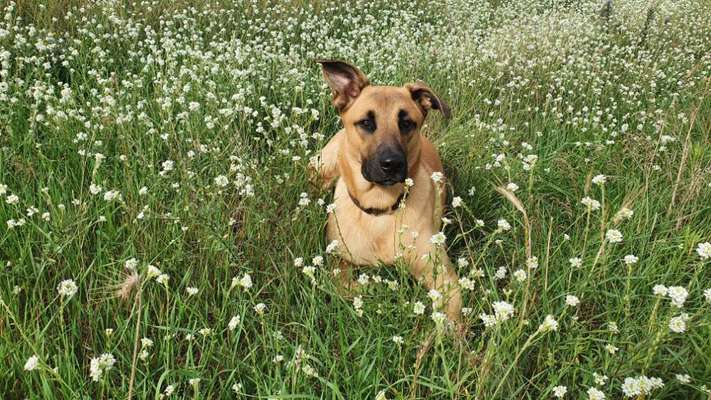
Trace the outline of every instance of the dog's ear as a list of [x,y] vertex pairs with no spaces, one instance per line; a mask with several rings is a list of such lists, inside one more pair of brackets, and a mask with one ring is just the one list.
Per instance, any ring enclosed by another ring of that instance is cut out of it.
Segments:
[[321,64],[323,75],[333,94],[333,103],[339,112],[345,111],[360,94],[363,88],[369,85],[367,77],[356,67],[343,61],[333,60],[316,60]]
[[440,110],[445,118],[450,118],[451,114],[449,106],[437,96],[434,92],[428,85],[421,81],[414,83],[406,84],[405,86],[410,92],[413,100],[419,105],[425,116],[430,109]]

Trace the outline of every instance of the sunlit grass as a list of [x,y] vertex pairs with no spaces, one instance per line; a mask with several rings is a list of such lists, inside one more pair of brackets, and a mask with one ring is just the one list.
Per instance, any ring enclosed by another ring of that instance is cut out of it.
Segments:
[[[316,2],[312,3],[214,2],[34,2],[2,3],[0,30],[0,332],[0,391],[4,398],[127,398],[258,398],[387,398],[568,399],[629,398],[707,399],[711,382],[711,277],[708,272],[711,235],[711,119],[708,3],[683,1],[531,2]],[[454,115],[448,122],[432,115],[424,132],[438,145],[448,179],[447,248],[465,287],[466,337],[457,337],[432,322],[432,301],[403,265],[367,267],[356,272],[368,283],[358,298],[343,296],[332,276],[340,261],[328,252],[324,231],[331,195],[310,185],[306,165],[340,125],[314,58],[339,57],[360,66],[373,83],[399,85],[422,78],[451,105]],[[302,267],[316,266],[312,278]]]

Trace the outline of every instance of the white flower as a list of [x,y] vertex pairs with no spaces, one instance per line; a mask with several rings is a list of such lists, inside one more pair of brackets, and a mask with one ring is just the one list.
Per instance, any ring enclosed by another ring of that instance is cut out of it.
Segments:
[[6,203],[11,205],[15,205],[18,204],[19,200],[19,198],[17,195],[13,194],[12,194],[6,197]]
[[380,390],[376,395],[375,400],[388,400],[386,396],[386,391],[384,390]]
[[622,391],[626,397],[635,397],[641,394],[641,390],[640,385],[638,380],[633,378],[628,377],[627,379],[626,377],[622,386]]
[[593,387],[590,387],[587,392],[589,400],[603,400],[606,398],[604,393],[601,391]]
[[255,312],[259,315],[263,315],[267,307],[264,303],[258,303],[258,304],[254,306],[254,308]]
[[414,182],[413,179],[409,178],[406,178],[404,184],[405,182],[405,186],[409,188],[410,187],[414,186]]
[[92,195],[96,195],[101,192],[102,189],[101,186],[95,185],[97,184],[92,183],[91,185],[90,183],[89,191]]
[[315,256],[312,260],[312,264],[314,264],[314,266],[323,266],[323,257],[321,256]]
[[622,388],[623,393],[627,397],[636,397],[642,395],[648,395],[653,390],[665,386],[662,380],[654,377],[650,378],[643,375],[634,378],[630,377],[625,378]]
[[511,318],[514,313],[514,307],[510,304],[504,301],[498,301],[493,303],[494,314],[497,322],[502,322],[507,320]]
[[69,299],[75,295],[78,289],[76,283],[72,279],[68,279],[60,282],[57,289],[60,296],[65,297]]
[[144,186],[139,189],[138,194],[142,196],[147,194],[148,192],[148,188],[145,186]]
[[302,257],[298,257],[294,259],[294,266],[297,268],[299,268],[303,266],[304,261]]
[[152,279],[152,278],[160,276],[162,272],[156,267],[150,264],[147,266],[147,270],[146,275],[147,279]]
[[310,199],[308,198],[308,194],[304,192],[303,192],[300,194],[300,198],[298,204],[303,207],[308,206],[310,203]]
[[474,290],[475,286],[475,282],[467,277],[463,277],[459,279],[459,285],[463,288],[469,290]]
[[24,366],[24,370],[27,371],[31,371],[35,370],[38,366],[39,364],[39,360],[38,356],[34,355],[30,357],[29,357],[26,362]]
[[212,334],[212,329],[206,327],[199,330],[198,333],[204,337],[206,337]]
[[369,284],[370,280],[370,278],[368,274],[366,273],[362,273],[358,276],[357,281],[358,283],[363,286]]
[[165,273],[161,273],[157,278],[156,276],[156,282],[163,285],[167,287],[170,277],[166,274]]
[[402,336],[401,336],[395,335],[397,336],[393,336],[392,339],[393,342],[398,345],[402,345],[404,342],[404,340]]
[[518,282],[522,282],[526,280],[527,276],[526,271],[525,271],[522,269],[517,269],[513,274],[513,275],[516,279]]
[[118,198],[119,200],[120,198],[120,192],[116,190],[111,190],[105,192],[103,197],[105,201],[112,201]]
[[435,324],[439,326],[443,324],[446,320],[446,315],[442,312],[437,311],[433,311],[431,315],[431,319],[435,322]]
[[593,379],[596,385],[600,386],[606,384],[609,378],[605,375],[597,374],[598,373],[593,373]]
[[608,327],[611,332],[616,334],[619,333],[619,328],[616,322],[609,322],[608,325]]
[[434,245],[442,245],[445,243],[446,237],[443,232],[439,232],[435,234],[430,238],[430,242]]
[[329,254],[333,253],[337,248],[338,248],[339,244],[338,240],[332,240],[326,248],[326,253]]
[[479,316],[486,328],[496,325],[497,321],[495,316],[483,313]]
[[353,305],[357,315],[362,317],[363,313],[363,309],[362,311],[363,304],[362,297],[360,296],[356,296],[353,300]]
[[668,288],[667,287],[663,285],[658,284],[653,287],[653,294],[660,296],[666,296],[668,292]]
[[93,381],[98,382],[102,375],[106,372],[113,368],[116,361],[114,357],[111,353],[105,353],[97,357],[91,359],[90,364],[90,375]]
[[675,377],[680,383],[686,384],[690,383],[691,379],[689,375],[687,374],[676,374]]
[[520,187],[516,184],[512,182],[511,182],[506,185],[506,189],[511,192],[514,192],[518,190],[519,188]]
[[504,219],[499,219],[497,222],[498,229],[502,231],[507,231],[511,229],[511,225]]
[[611,344],[606,344],[604,347],[607,352],[613,355],[619,350],[619,348]]
[[304,266],[302,270],[302,271],[306,276],[310,278],[311,282],[314,284],[316,283],[315,278],[315,274],[316,268],[313,266]]
[[505,278],[507,273],[507,272],[506,268],[502,266],[497,269],[494,276],[496,280],[500,280]]
[[442,172],[433,172],[431,176],[432,181],[436,183],[441,183],[444,177],[444,176]]
[[628,219],[632,217],[634,213],[633,210],[629,209],[630,208],[622,207],[617,213],[615,217],[615,219],[621,220],[624,219]]
[[570,306],[575,307],[580,303],[580,301],[578,297],[573,295],[567,295],[565,301],[566,305]]
[[578,257],[574,257],[569,259],[569,263],[570,263],[572,267],[579,268],[582,266],[582,259]]
[[220,175],[214,178],[214,180],[215,184],[220,187],[226,187],[229,183],[229,181],[227,177],[223,175]]
[[709,242],[702,242],[704,243],[699,243],[696,250],[697,254],[703,259],[707,259],[711,258],[711,243]]
[[459,268],[466,268],[468,265],[469,267],[469,262],[466,258],[462,257],[459,257],[457,260],[457,264]]
[[253,282],[252,281],[251,276],[249,273],[245,273],[238,281],[238,285],[242,287],[245,291],[249,289],[253,286]]
[[135,258],[129,258],[131,259],[126,260],[124,264],[124,266],[127,270],[134,271],[138,265],[139,261]]
[[336,204],[334,203],[329,203],[331,204],[327,205],[326,210],[327,214],[330,214],[334,212],[336,208]]
[[162,162],[161,166],[163,171],[168,172],[174,169],[174,161],[170,160],[165,160],[167,161]]
[[235,316],[231,318],[228,324],[228,328],[231,332],[232,331],[240,324],[241,320],[240,316]]
[[592,178],[592,183],[593,183],[597,185],[604,185],[606,182],[607,178],[605,175],[599,174]]
[[442,298],[442,296],[440,292],[434,289],[431,289],[428,293],[428,297],[430,298],[433,303]]
[[149,348],[153,346],[154,342],[149,338],[144,337],[144,338],[141,339],[141,347],[144,348]]
[[671,298],[674,306],[678,308],[682,308],[685,301],[688,296],[688,291],[684,287],[678,286],[668,287],[667,296]]
[[463,203],[463,201],[461,197],[457,196],[452,199],[452,206],[453,208],[457,208],[461,206]]
[[194,287],[188,287],[187,286],[186,291],[189,296],[193,296],[199,292],[198,288]]
[[164,396],[167,397],[171,396],[174,392],[175,390],[175,386],[173,385],[167,385],[164,391]]
[[619,230],[615,229],[609,229],[606,233],[605,238],[611,243],[618,243],[622,242],[623,238],[622,234]]
[[552,315],[547,315],[544,320],[540,325],[538,329],[539,332],[543,332],[543,333],[551,331],[557,331],[558,327],[558,323],[554,318]]
[[189,385],[193,386],[197,386],[201,380],[200,378],[193,378],[188,380]]
[[559,398],[563,398],[567,392],[567,387],[565,386],[555,386],[553,389],[553,393],[554,397]]
[[418,301],[414,303],[413,308],[413,313],[416,315],[420,315],[424,314],[425,310],[425,306],[422,302]]
[[637,263],[639,259],[635,256],[630,254],[631,255],[626,255],[624,258],[624,263],[628,265],[632,265]]
[[704,293],[705,300],[708,302],[711,302],[711,288],[707,288],[709,289],[705,289],[703,293]]
[[538,268],[538,261],[537,257],[534,256],[529,258],[526,261],[526,266],[530,269],[534,269]]
[[686,330],[686,322],[689,318],[687,314],[684,313],[680,315],[672,318],[669,323],[669,328],[672,332],[677,333],[684,333]]

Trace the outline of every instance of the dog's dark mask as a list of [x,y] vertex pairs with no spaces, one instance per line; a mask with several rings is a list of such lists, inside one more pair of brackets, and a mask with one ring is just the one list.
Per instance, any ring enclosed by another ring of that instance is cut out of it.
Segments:
[[363,160],[361,170],[362,176],[368,181],[379,185],[388,186],[404,182],[407,177],[407,158],[403,149],[399,144],[381,144],[376,150],[374,154]]

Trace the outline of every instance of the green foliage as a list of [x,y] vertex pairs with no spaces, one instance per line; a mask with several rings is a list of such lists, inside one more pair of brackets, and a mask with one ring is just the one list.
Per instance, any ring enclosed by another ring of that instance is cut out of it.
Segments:
[[[131,389],[134,398],[405,398],[552,399],[555,386],[567,386],[565,398],[594,399],[593,386],[613,399],[635,391],[635,377],[662,378],[664,386],[631,398],[706,399],[711,381],[711,278],[706,244],[711,240],[711,101],[708,97],[711,72],[709,3],[686,1],[503,1],[447,2],[375,1],[266,2],[64,1],[2,3],[0,27],[0,265],[0,391],[4,398],[125,398]],[[467,334],[462,337],[435,326],[428,291],[413,281],[404,265],[358,269],[366,285],[357,297],[341,294],[332,273],[340,261],[326,250],[326,207],[333,196],[309,184],[306,164],[340,127],[314,58],[343,58],[361,67],[373,83],[399,85],[422,78],[449,103],[455,115],[449,122],[432,115],[424,132],[439,146],[452,198],[461,197],[462,205],[447,209],[447,250],[464,280]],[[506,305],[514,307],[510,319],[483,324]],[[517,199],[506,199],[495,188],[507,186]],[[529,222],[511,201],[520,200]],[[417,301],[427,307],[423,315],[415,313]],[[302,267],[316,266],[312,279]],[[623,241],[609,240],[618,229]]]

